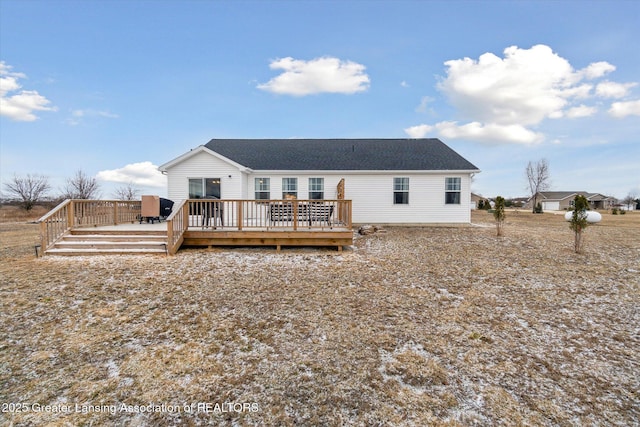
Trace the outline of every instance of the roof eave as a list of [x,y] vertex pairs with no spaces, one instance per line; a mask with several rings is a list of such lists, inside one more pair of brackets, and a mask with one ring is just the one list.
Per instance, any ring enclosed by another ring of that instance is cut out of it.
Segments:
[[248,168],[247,169],[250,173],[291,174],[337,174],[379,174],[383,173],[388,174],[470,174],[481,173],[480,169],[448,170],[384,170],[380,169],[370,170],[314,170],[297,169],[295,170],[287,169],[280,170],[270,169],[258,169],[252,170]]

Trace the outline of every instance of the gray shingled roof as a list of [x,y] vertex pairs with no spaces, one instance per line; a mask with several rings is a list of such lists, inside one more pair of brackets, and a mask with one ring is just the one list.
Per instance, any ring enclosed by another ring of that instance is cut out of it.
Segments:
[[577,194],[585,196],[587,199],[595,201],[604,200],[610,198],[609,196],[603,195],[599,193],[590,193],[583,191],[543,191],[538,193],[543,196],[547,200],[562,200],[570,197],[572,198]]
[[439,140],[435,139],[214,139],[206,143],[206,147],[242,165],[255,170],[466,170],[479,170],[475,166]]
[[577,194],[588,194],[582,191],[542,191],[538,193],[548,200],[562,200],[570,197],[573,198]]

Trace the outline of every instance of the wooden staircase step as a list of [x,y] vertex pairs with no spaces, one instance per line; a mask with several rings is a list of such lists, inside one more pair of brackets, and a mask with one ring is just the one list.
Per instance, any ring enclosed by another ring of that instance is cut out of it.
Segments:
[[153,249],[149,248],[145,249],[121,249],[117,248],[111,249],[84,249],[62,248],[52,248],[46,251],[46,255],[75,256],[98,255],[120,255],[151,254],[159,254],[166,255],[166,249]]
[[72,234],[64,237],[64,241],[99,241],[122,242],[144,241],[155,242],[166,242],[167,237],[166,233],[163,235],[150,235],[130,234],[114,235],[94,234],[80,235]]
[[68,241],[64,240],[55,244],[53,248],[74,248],[78,249],[83,248],[122,248],[139,249],[165,247],[166,242],[160,242],[138,241],[133,242],[127,241],[120,241],[116,242],[110,241]]
[[93,228],[81,228],[70,230],[69,235],[79,236],[84,235],[97,235],[110,236],[131,235],[156,236],[166,236],[167,233],[166,230],[151,230],[147,231],[127,230],[96,230]]
[[73,229],[44,253],[48,255],[60,255],[71,256],[125,254],[167,254],[167,233],[162,231],[103,230],[88,229]]

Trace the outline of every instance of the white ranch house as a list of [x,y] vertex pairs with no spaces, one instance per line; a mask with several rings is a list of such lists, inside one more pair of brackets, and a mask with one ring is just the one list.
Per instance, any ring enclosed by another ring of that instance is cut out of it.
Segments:
[[472,176],[481,171],[438,139],[214,139],[160,166],[159,170],[168,176],[168,198],[176,201],[188,199],[273,200],[290,198],[314,200],[325,199],[343,199],[352,201],[352,223],[363,223],[419,225],[424,224],[458,224],[470,222],[471,198],[470,186]]
[[[290,246],[312,246],[335,247],[339,251],[353,244],[353,225],[360,223],[417,225],[434,224],[462,224],[470,222],[471,201],[470,184],[472,176],[480,170],[437,139],[265,139],[261,140],[217,139],[195,148],[158,168],[168,176],[168,197],[175,202],[169,214],[158,196],[143,196],[140,201],[66,199],[40,219],[42,253],[64,255],[165,253],[174,254],[184,246],[273,246],[278,250]],[[164,222],[153,222],[161,216],[166,217]]]

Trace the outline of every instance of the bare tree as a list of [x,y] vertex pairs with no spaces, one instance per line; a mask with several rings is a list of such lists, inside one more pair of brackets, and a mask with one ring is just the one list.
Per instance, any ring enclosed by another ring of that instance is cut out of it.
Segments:
[[116,188],[113,194],[116,199],[128,201],[137,200],[139,195],[140,191],[131,181],[127,184]]
[[26,177],[18,177],[16,174],[11,181],[5,184],[5,189],[9,194],[14,196],[21,201],[21,206],[27,211],[31,210],[38,201],[42,199],[51,188],[49,182],[48,177],[40,175],[35,175],[27,174]]
[[67,179],[63,192],[64,198],[71,199],[94,199],[99,197],[100,186],[96,179],[85,174],[82,170],[78,170],[72,178]]
[[549,165],[548,160],[544,158],[534,163],[529,160],[526,170],[526,175],[528,186],[532,199],[532,212],[535,212],[538,194],[541,191],[547,190],[550,186],[550,178]]
[[631,206],[635,205],[636,198],[635,194],[634,194],[630,192],[622,201],[622,203],[626,205],[628,210],[631,210]]

